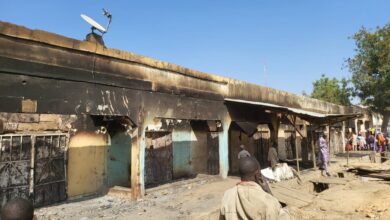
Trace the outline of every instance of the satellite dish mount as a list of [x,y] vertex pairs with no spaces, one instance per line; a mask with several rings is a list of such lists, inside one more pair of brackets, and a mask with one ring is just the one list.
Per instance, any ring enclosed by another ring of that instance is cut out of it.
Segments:
[[[87,38],[87,41],[96,42],[101,44],[104,45],[104,43],[102,37],[108,30],[112,20],[112,15],[108,10],[104,9],[103,10],[103,15],[107,17],[108,19],[108,23],[106,27],[107,28],[105,28],[94,20],[88,16],[84,14],[81,14],[81,16],[87,23],[91,25],[91,33],[88,34],[86,38]],[[101,34],[102,35],[98,35],[96,32],[95,34],[95,30],[99,31]]]

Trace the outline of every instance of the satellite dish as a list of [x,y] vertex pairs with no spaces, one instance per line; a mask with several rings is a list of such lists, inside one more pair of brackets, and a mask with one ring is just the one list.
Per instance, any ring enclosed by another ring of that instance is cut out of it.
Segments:
[[96,29],[102,33],[103,34],[107,32],[107,30],[102,26],[98,23],[88,16],[83,14],[81,14],[81,17],[88,23],[92,26],[92,33],[94,29]]

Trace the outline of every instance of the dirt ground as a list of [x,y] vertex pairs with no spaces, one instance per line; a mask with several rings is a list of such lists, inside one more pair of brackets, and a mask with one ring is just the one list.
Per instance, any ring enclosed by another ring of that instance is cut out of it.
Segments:
[[345,185],[337,185],[329,189],[324,191],[317,196],[310,205],[299,209],[295,207],[290,207],[290,210],[297,219],[364,219],[368,218],[377,219],[390,219],[390,186],[387,184],[376,182],[363,182],[360,180],[355,180]]
[[223,195],[223,192],[238,182],[238,178],[230,178],[223,180],[218,177],[202,177],[197,179],[192,179],[178,182],[173,186],[168,187],[164,186],[151,190],[147,190],[147,195],[142,199],[136,202],[129,201],[129,199],[119,198],[123,196],[112,196],[108,195],[83,201],[66,203],[49,207],[39,209],[36,213],[38,219],[127,219],[198,219],[204,216],[209,216],[211,212],[218,210],[221,199]]
[[[142,199],[136,202],[131,201],[118,195],[109,195],[76,202],[69,202],[39,209],[36,212],[38,219],[155,219],[218,219],[218,212],[221,199],[225,190],[235,185],[239,180],[235,177],[230,177],[224,180],[217,177],[200,176],[195,179],[186,180],[147,190],[147,195]],[[290,195],[296,198],[305,195],[310,195],[310,201],[299,205],[294,200],[289,200],[288,208],[292,216],[297,219],[390,219],[390,181],[379,181],[375,179],[357,176],[352,173],[346,173],[345,159],[334,159],[331,168],[331,172],[335,177],[338,172],[344,172],[345,178],[332,177],[327,179],[336,179],[334,184],[329,184],[329,189],[319,192],[315,192],[311,180],[321,181],[320,172],[316,170],[302,172],[301,176],[303,183],[299,185],[295,179],[275,184],[271,184],[271,188],[276,191],[281,188],[294,190],[295,195]],[[355,160],[355,162],[364,163],[368,161]]]

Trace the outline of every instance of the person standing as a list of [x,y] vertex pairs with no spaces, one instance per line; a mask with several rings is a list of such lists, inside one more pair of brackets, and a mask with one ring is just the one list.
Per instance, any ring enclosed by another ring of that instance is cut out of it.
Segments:
[[279,160],[277,150],[277,143],[273,143],[269,149],[268,153],[268,157],[267,158],[270,164],[272,169],[275,170],[276,167],[279,162]]
[[329,155],[328,144],[326,140],[326,136],[327,137],[325,134],[321,136],[319,140],[320,149],[320,153],[319,157],[320,163],[321,174],[324,176],[330,176],[328,168],[329,159]]
[[385,142],[386,140],[381,132],[378,132],[377,137],[378,148],[378,152],[381,153],[384,151]]
[[242,143],[240,146],[241,151],[240,149],[240,152],[238,154],[238,159],[244,158],[245,157],[249,157],[251,156],[249,152],[246,150],[244,145]]
[[369,135],[367,139],[367,143],[369,150],[374,150],[375,137],[374,136],[371,130],[369,133]]
[[365,148],[366,142],[364,137],[360,134],[359,133],[357,138],[358,140],[358,147],[359,145],[358,149],[360,150],[364,150]]
[[357,134],[356,136],[355,132],[353,132],[352,137],[352,143],[353,149],[354,151],[358,150],[357,138]]

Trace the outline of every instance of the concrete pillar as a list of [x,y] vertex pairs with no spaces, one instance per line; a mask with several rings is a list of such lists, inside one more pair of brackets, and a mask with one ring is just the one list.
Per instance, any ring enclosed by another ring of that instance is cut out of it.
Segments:
[[312,155],[313,167],[316,168],[316,156],[315,147],[314,132],[314,131],[312,123],[310,127],[311,137],[311,145]]
[[329,125],[326,126],[326,131],[328,135],[327,134],[328,138],[327,143],[328,141],[329,156],[332,156],[334,153],[333,145],[331,143],[331,134],[330,132],[331,130]]
[[142,132],[140,132],[144,129],[138,127],[133,130],[132,136],[131,157],[131,188],[132,200],[136,200],[142,196],[144,191],[143,173],[141,169],[141,164],[142,156],[141,158],[142,150],[141,144],[142,136]]
[[355,134],[357,134],[359,130],[358,125],[358,119],[356,119],[354,120],[355,130]]
[[299,158],[298,143],[297,137],[297,133],[295,125],[294,124],[295,130],[294,135],[295,145],[295,149],[297,169],[298,173],[300,173]]
[[345,133],[346,135],[345,126],[346,128],[345,124],[346,124],[344,120],[342,123],[342,132],[341,130],[342,134],[341,133],[342,141],[342,146],[343,144],[342,148],[342,152],[345,153],[345,148],[346,144],[345,137],[346,139]]
[[131,187],[132,199],[135,200],[145,195],[145,183],[144,179],[145,171],[144,173],[145,161],[145,133],[147,124],[151,121],[147,117],[143,117],[142,111],[139,115],[139,120],[137,125],[138,127],[133,130],[132,135],[131,159]]
[[231,124],[231,119],[229,114],[227,113],[223,118],[221,121],[222,125],[222,129],[219,133],[219,158],[220,176],[223,178],[227,178],[228,173],[229,169],[229,128]]

